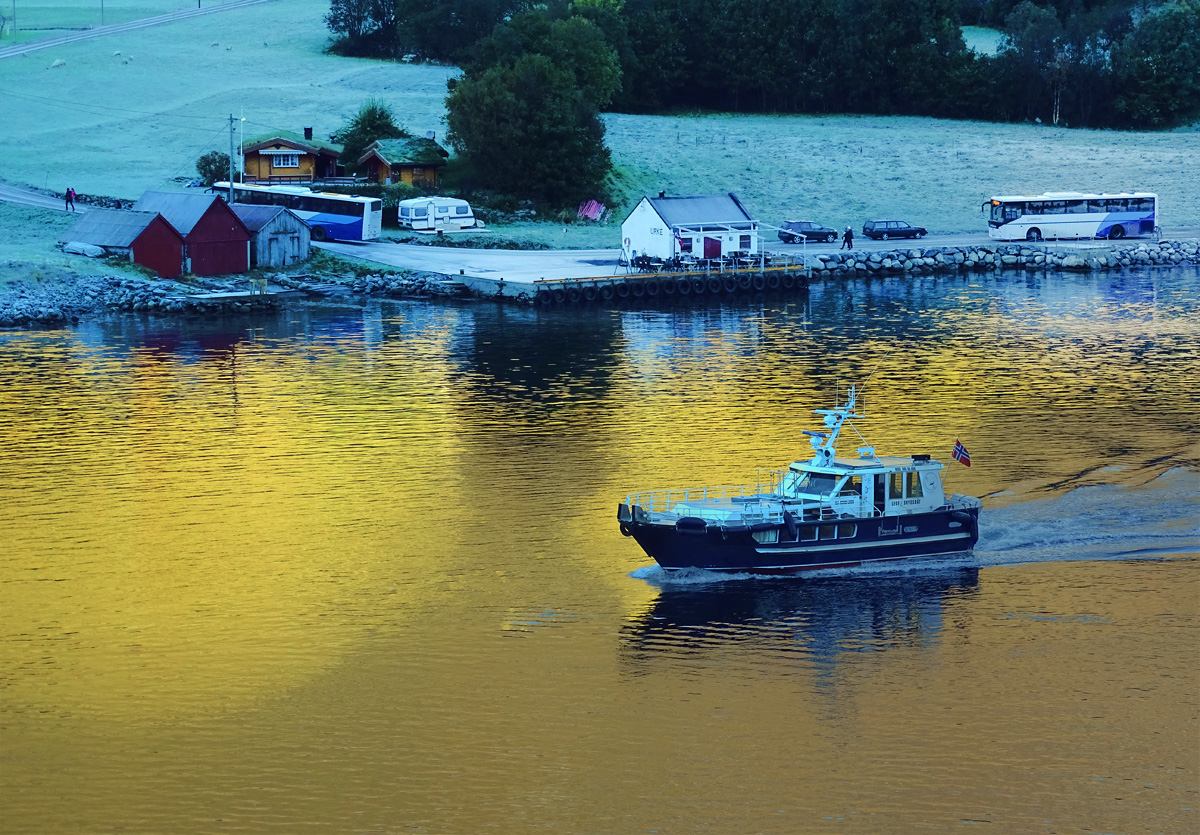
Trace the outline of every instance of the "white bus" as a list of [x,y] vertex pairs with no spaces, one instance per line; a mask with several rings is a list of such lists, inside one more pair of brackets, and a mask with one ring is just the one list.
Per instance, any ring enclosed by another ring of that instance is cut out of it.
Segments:
[[403,200],[398,203],[398,222],[400,226],[422,232],[443,231],[455,231],[475,227],[477,223],[470,205],[466,200],[444,197],[423,197]]
[[1103,238],[1115,239],[1152,233],[1157,225],[1157,196],[1152,193],[1093,194],[1073,192],[1049,192],[1036,196],[996,196],[981,206],[988,215],[989,235],[993,239],[1035,241],[1060,239]]
[[[235,184],[233,191],[234,202],[283,206],[293,211],[309,225],[313,240],[365,241],[377,239],[381,235],[382,221],[382,201],[377,198],[347,195],[330,192],[316,192],[304,187],[248,184]],[[218,182],[213,185],[214,192],[229,194],[229,183]]]

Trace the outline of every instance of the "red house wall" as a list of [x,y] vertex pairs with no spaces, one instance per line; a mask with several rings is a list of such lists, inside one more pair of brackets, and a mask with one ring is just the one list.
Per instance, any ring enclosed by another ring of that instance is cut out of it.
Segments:
[[159,276],[165,278],[176,278],[182,273],[184,248],[182,236],[159,214],[133,242],[131,246],[133,261],[152,270]]
[[241,221],[222,199],[214,201],[186,238],[187,254],[191,261],[191,273],[200,276],[207,276],[243,273],[249,269],[249,249],[250,233]]

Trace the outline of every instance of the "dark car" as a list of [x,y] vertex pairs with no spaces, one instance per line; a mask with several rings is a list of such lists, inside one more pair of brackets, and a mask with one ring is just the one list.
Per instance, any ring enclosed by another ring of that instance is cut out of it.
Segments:
[[838,233],[833,229],[808,221],[793,220],[784,222],[778,233],[779,239],[785,243],[796,243],[802,240],[831,242],[837,239]]
[[864,236],[877,240],[886,240],[900,238],[923,238],[927,232],[925,228],[911,225],[903,221],[889,220],[872,220],[865,222],[862,231]]

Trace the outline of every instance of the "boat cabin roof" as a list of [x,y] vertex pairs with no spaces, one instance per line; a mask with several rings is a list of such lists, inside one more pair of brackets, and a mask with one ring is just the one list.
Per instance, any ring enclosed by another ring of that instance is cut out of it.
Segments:
[[835,457],[832,464],[825,466],[819,466],[807,461],[791,463],[790,469],[800,471],[840,475],[857,472],[885,471],[891,469],[916,467],[941,469],[941,463],[925,457],[918,458],[903,456],[877,456],[868,458]]

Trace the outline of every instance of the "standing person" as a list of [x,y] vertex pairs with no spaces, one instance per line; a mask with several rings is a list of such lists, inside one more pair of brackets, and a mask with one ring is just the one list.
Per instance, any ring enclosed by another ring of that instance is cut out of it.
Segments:
[[74,205],[76,193],[73,188],[68,188],[68,189],[65,195],[65,210],[75,211]]
[[853,233],[851,227],[847,226],[843,236],[842,246],[839,249],[844,249],[853,250]]

